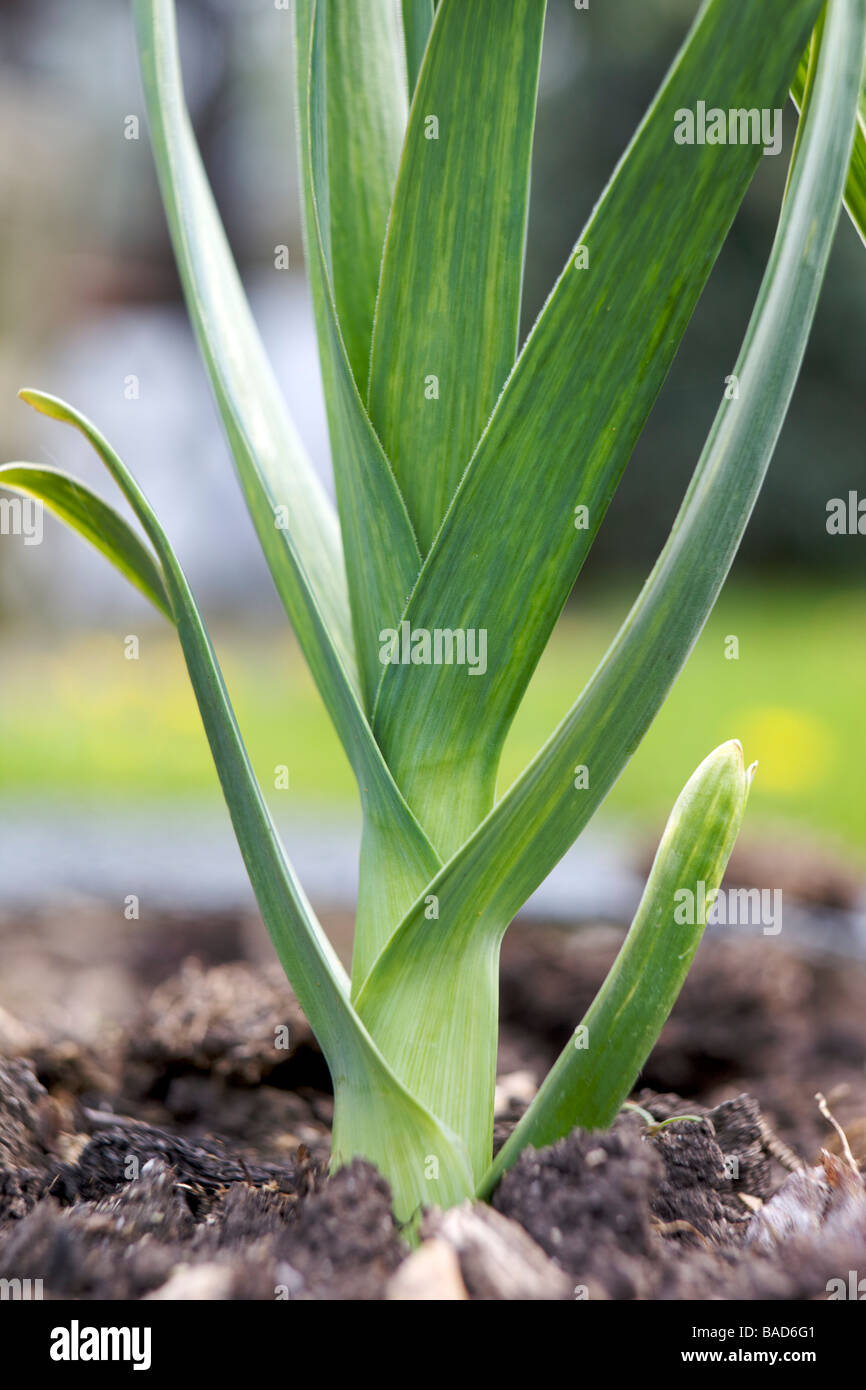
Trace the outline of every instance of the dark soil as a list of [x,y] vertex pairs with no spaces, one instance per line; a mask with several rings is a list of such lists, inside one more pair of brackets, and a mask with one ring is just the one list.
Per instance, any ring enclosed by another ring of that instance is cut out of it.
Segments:
[[[424,1217],[421,1246],[410,1256],[391,1217],[387,1184],[361,1161],[328,1179],[326,1169],[332,1101],[325,1061],[256,924],[242,919],[159,919],[124,937],[114,915],[84,904],[79,911],[0,923],[0,1279],[42,1279],[45,1298],[110,1299],[646,1298],[823,1298],[830,1280],[866,1274],[866,1193],[814,1095],[820,1090],[849,1137],[857,1163],[866,1161],[866,964],[796,954],[776,939],[708,939],[633,1098],[658,1121],[688,1114],[658,1130],[636,1111],[624,1112],[607,1134],[574,1133],[547,1151],[527,1151],[497,1189],[492,1204]],[[583,1012],[615,954],[621,934],[601,927],[572,932],[517,925],[504,946],[497,1139],[500,1143]],[[345,942],[346,922],[334,921],[332,934]]]

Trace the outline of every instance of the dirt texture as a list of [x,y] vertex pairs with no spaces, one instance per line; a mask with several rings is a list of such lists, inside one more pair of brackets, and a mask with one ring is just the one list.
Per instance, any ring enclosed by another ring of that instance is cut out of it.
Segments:
[[[642,1109],[624,1111],[606,1134],[575,1132],[545,1151],[526,1151],[487,1204],[425,1214],[418,1248],[410,1252],[392,1218],[387,1183],[361,1161],[328,1178],[327,1160],[332,1104],[328,1071],[307,1023],[253,920],[170,918],[122,940],[110,915],[84,903],[76,912],[0,921],[5,968],[0,993],[0,1279],[40,1280],[51,1299],[809,1299],[826,1297],[830,1281],[866,1275],[866,1193],[859,1169],[866,1159],[866,965],[791,950],[780,942],[732,937],[706,941],[633,1099]],[[622,934],[604,927],[567,931],[517,924],[505,941],[502,975],[502,1016],[496,1142],[502,1142],[587,1006],[616,953]],[[814,1097],[820,1090],[851,1144],[849,1151]]]

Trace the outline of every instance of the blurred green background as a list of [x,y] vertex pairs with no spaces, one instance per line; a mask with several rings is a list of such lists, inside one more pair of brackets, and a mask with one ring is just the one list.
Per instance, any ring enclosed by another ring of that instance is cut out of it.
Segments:
[[[863,846],[863,776],[866,747],[861,695],[866,684],[863,596],[843,586],[735,582],[727,588],[671,697],[607,803],[607,813],[656,821],[665,815],[689,772],[711,747],[732,736],[741,738],[747,758],[760,763],[749,812],[749,829],[775,829],[788,822],[857,853]],[[116,635],[97,632],[78,633],[17,648],[18,658],[6,677],[0,720],[5,786],[39,794],[74,793],[78,807],[133,798],[137,804],[219,797],[218,787],[182,661],[170,631],[145,634],[138,662],[119,661]],[[216,631],[216,643],[255,767],[265,789],[274,787],[276,767],[289,767],[289,788],[277,792],[282,809],[343,809],[356,802],[352,776],[296,645],[285,633],[240,633],[231,628]],[[628,609],[626,590],[594,595],[567,613],[537,672],[507,743],[499,791],[513,779],[564,715]],[[736,637],[740,656],[729,660],[730,637]]]
[[[117,0],[7,4],[0,9],[0,118],[16,108],[16,138],[0,152],[8,212],[0,226],[0,417],[5,455],[69,465],[108,495],[106,480],[73,437],[16,404],[14,391],[25,381],[68,396],[100,422],[142,479],[173,537],[208,615],[255,766],[268,789],[278,763],[289,766],[290,789],[272,794],[301,817],[311,806],[342,812],[356,803],[351,774],[281,614],[251,532],[181,305],[149,156],[129,13]],[[864,693],[866,686],[865,538],[826,535],[826,502],[866,485],[861,345],[866,327],[866,253],[843,218],[803,374],[767,483],[728,587],[669,701],[601,813],[612,822],[658,824],[691,770],[714,744],[736,735],[759,764],[746,834],[779,828],[836,845],[860,863],[866,848]],[[211,805],[220,795],[176,643],[104,564],[49,520],[41,547],[0,535],[0,803],[10,817],[20,797],[70,801],[81,816],[94,806]],[[705,437],[743,334],[773,235],[795,122],[788,110],[784,156],[763,161],[588,563],[511,732],[499,788],[508,784],[561,718],[614,634],[662,544]],[[328,462],[300,234],[290,81],[289,16],[267,0],[183,0],[182,42],[194,121],[262,329],[303,436],[324,476]],[[698,8],[696,0],[607,0],[577,14],[569,0],[550,0],[536,140],[525,296],[527,330]],[[273,270],[274,247],[289,246],[291,272]],[[123,659],[123,638],[140,636],[140,660]],[[141,117],[140,139],[123,136],[128,115]]]

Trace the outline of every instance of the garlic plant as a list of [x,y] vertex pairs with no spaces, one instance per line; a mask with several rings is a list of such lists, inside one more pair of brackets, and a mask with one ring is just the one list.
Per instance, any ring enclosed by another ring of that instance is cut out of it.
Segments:
[[[363,815],[359,900],[351,977],[342,968],[290,867],[253,774],[204,623],[172,547],[139,486],[95,426],[54,396],[24,390],[28,403],[84,432],[133,510],[139,531],[82,484],[55,470],[21,462],[0,469],[0,484],[38,497],[101,549],[176,627],[239,844],[267,929],[328,1061],[334,1085],[333,1165],[364,1155],[390,1179],[397,1218],[409,1223],[421,1206],[487,1194],[524,1145],[550,1143],[575,1125],[606,1126],[624,1101],[678,993],[705,924],[676,921],[676,890],[703,881],[710,907],[742,819],[750,781],[736,740],[709,754],[676,802],[632,928],[600,994],[494,1164],[492,1142],[500,942],[511,919],[587,824],[647,730],[695,642],[729,570],[773,452],[799,371],[843,197],[863,232],[866,144],[858,116],[866,0],[779,0],[706,0],[524,344],[517,342],[543,0],[403,0],[401,13],[391,0],[295,0],[295,86],[306,239],[336,483],[336,512],[318,482],[286,412],[243,293],[184,106],[173,0],[133,0],[153,149],[186,301],[250,513],[277,589],[358,782]],[[558,727],[511,787],[495,791],[508,726],[580,570],[761,155],[749,114],[776,113],[790,88],[803,111],[777,234],[737,363],[722,363],[719,409],[664,549],[607,654]],[[741,139],[710,140],[707,111],[730,115]],[[689,143],[687,113],[701,111],[704,137]]]

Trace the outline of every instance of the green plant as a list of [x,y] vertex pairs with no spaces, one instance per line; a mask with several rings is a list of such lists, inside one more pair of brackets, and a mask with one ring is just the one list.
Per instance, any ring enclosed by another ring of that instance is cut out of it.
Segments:
[[[0,470],[0,483],[38,496],[98,546],[175,623],[245,865],[279,957],[324,1050],[335,1083],[334,1164],[364,1154],[391,1179],[397,1217],[409,1221],[420,1205],[487,1193],[524,1144],[549,1143],[576,1125],[608,1125],[628,1094],[684,979],[705,922],[678,923],[676,889],[704,881],[710,906],[741,822],[750,781],[738,742],[723,744],[691,776],[672,813],[633,926],[599,996],[495,1164],[491,1162],[499,945],[510,920],[591,818],[661,706],[721,589],[764,477],[798,374],[843,196],[862,231],[864,135],[856,120],[866,28],[866,0],[831,0],[819,25],[820,0],[707,0],[522,349],[517,336],[543,1],[402,0],[403,36],[391,0],[296,0],[296,88],[307,245],[337,487],[336,515],[312,474],[269,371],[207,183],[183,100],[172,0],[134,0],[154,155],[186,299],[256,530],[280,595],[357,778],[363,811],[360,889],[351,981],[336,958],[286,859],[248,761],[206,629],[174,552],[139,486],[94,426],[54,396],[22,391],[30,405],[83,431],[120,487],[146,539],[82,485],[53,470],[15,463]],[[514,784],[495,800],[496,771],[507,728],[584,560],[762,152],[759,144],[678,146],[673,137],[678,112],[706,99],[724,109],[776,109],[793,83],[804,108],[776,239],[738,361],[664,550],[609,651],[565,718]]]

